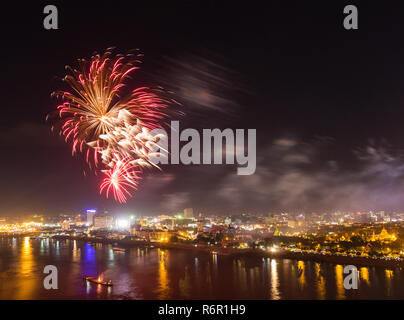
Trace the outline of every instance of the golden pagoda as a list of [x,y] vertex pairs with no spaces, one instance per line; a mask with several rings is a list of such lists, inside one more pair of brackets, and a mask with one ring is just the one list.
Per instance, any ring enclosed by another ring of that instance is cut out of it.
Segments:
[[383,241],[394,241],[396,240],[396,236],[393,234],[389,234],[385,228],[383,226],[383,228],[379,235],[378,236],[378,240]]
[[376,241],[386,241],[386,242],[390,241],[394,241],[397,239],[396,235],[392,234],[389,234],[387,230],[383,227],[380,233],[376,236],[374,230],[372,234],[372,236],[368,239],[373,242]]

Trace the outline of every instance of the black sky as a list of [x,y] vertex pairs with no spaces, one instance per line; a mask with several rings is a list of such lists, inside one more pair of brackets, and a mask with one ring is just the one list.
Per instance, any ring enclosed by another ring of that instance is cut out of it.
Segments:
[[[54,2],[59,11],[59,30],[45,30],[42,25],[44,7],[49,2],[16,3],[2,11],[1,28],[2,54],[2,116],[0,120],[0,143],[2,147],[0,195],[0,214],[79,212],[90,206],[119,213],[171,213],[190,205],[203,213],[221,213],[330,210],[404,210],[404,172],[402,155],[404,110],[404,6],[398,1],[383,2],[357,1],[270,1],[260,2],[204,1],[161,2],[154,1]],[[136,83],[151,86],[162,85],[176,94],[186,113],[182,123],[186,126],[198,128],[257,128],[257,173],[248,177],[235,176],[235,168],[226,166],[166,166],[163,173],[147,173],[138,193],[125,205],[119,205],[98,195],[99,176],[83,175],[84,162],[78,157],[71,158],[69,146],[52,133],[44,117],[58,105],[49,95],[63,85],[56,77],[65,76],[64,65],[75,65],[77,58],[89,58],[94,51],[100,52],[113,45],[122,52],[139,47],[145,56]],[[349,4],[357,5],[359,12],[359,30],[348,31],[343,28],[343,8]]]

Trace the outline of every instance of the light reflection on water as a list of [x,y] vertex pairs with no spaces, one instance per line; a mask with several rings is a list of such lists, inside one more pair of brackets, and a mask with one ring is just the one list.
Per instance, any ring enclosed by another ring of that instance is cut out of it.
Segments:
[[336,265],[335,268],[336,285],[337,289],[337,295],[336,299],[344,299],[345,297],[344,280],[344,276],[343,271],[344,267],[341,265]]
[[276,300],[280,299],[280,296],[278,288],[279,284],[279,281],[277,267],[277,261],[274,259],[272,259],[271,262],[271,268],[270,272],[271,280],[271,293],[270,298],[274,300]]
[[[132,248],[122,252],[114,252],[111,245],[94,244],[78,241],[35,240],[27,237],[14,239],[0,238],[0,299],[384,299],[404,299],[404,288],[401,284],[404,277],[404,270],[359,267],[359,290],[345,290],[343,284],[344,275],[343,270],[344,266],[313,262],[240,256],[233,257],[179,250],[165,250],[154,248]],[[42,283],[45,276],[43,269],[45,265],[56,265],[59,272],[59,290],[45,290]],[[85,275],[98,276],[106,280],[112,279],[115,285],[111,288],[92,284],[81,279]]]
[[326,296],[325,278],[324,277],[323,272],[321,268],[322,265],[320,263],[316,263],[315,266],[316,279],[317,287],[317,299],[322,300],[324,300]]
[[15,294],[16,299],[28,299],[32,293],[34,289],[35,285],[35,280],[30,277],[30,275],[34,267],[34,263],[33,248],[31,247],[30,238],[28,237],[24,237],[19,257],[19,259],[24,262],[18,265],[21,267],[17,270],[18,277],[16,283],[18,283],[17,288],[18,288]]
[[167,255],[165,250],[157,249],[159,258],[159,263],[158,261],[159,266],[158,275],[158,284],[156,288],[157,298],[158,299],[168,299],[170,296],[170,290],[167,273],[167,269],[166,266],[168,254]]

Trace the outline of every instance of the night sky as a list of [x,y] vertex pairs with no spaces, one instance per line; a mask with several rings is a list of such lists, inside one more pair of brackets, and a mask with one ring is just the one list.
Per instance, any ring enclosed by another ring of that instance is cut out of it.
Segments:
[[[400,2],[338,1],[266,1],[265,5],[253,2],[214,1],[148,2],[132,1],[53,2],[59,10],[59,30],[45,30],[42,26],[44,2],[29,5],[17,3],[2,11],[1,27],[2,55],[0,142],[2,148],[0,196],[0,215],[35,213],[53,214],[81,212],[90,206],[116,213],[160,214],[176,212],[186,207],[194,207],[197,212],[227,214],[246,212],[263,213],[282,211],[301,212],[343,210],[404,210],[404,133],[402,129],[404,121],[404,7]],[[138,47],[144,55],[142,68],[133,79],[132,85],[162,86],[173,92],[186,115],[179,119],[181,128],[240,128],[257,130],[257,171],[252,176],[236,176],[236,166],[224,165],[169,165],[163,167],[163,172],[147,171],[138,191],[124,206],[97,194],[101,176],[83,175],[84,158],[71,155],[71,148],[58,135],[51,132],[44,118],[59,104],[49,93],[63,88],[63,83],[56,78],[65,76],[64,65],[76,66],[77,58],[90,58],[94,51],[101,52],[113,45],[122,53]],[[359,30],[348,31],[343,28],[343,7],[349,4],[357,5],[359,12]]]

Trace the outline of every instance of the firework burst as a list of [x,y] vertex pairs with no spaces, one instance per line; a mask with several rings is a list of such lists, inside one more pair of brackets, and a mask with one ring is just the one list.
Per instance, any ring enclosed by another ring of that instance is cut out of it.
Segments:
[[105,190],[107,199],[112,189],[114,197],[117,201],[122,203],[125,202],[128,196],[133,196],[129,190],[133,189],[137,190],[137,182],[139,178],[140,171],[136,170],[136,166],[131,164],[131,159],[122,159],[124,160],[117,159],[112,169],[107,170],[103,170],[106,176],[100,186],[100,194]]
[[137,88],[128,92],[127,81],[133,73],[139,66],[141,54],[135,52],[131,52],[125,55],[113,55],[113,48],[109,48],[103,55],[96,54],[88,61],[83,59],[79,59],[79,70],[66,66],[69,73],[63,79],[70,91],[57,91],[51,94],[63,100],[53,115],[57,115],[59,132],[72,147],[72,154],[83,153],[90,168],[103,172],[106,176],[100,187],[100,194],[105,190],[107,198],[111,191],[118,202],[126,202],[127,197],[131,196],[130,189],[136,189],[142,168],[155,166],[151,161],[151,153],[161,137],[151,135],[150,131],[157,128],[162,128],[162,123],[167,116],[168,106],[172,101],[159,97],[164,91],[143,87]]

